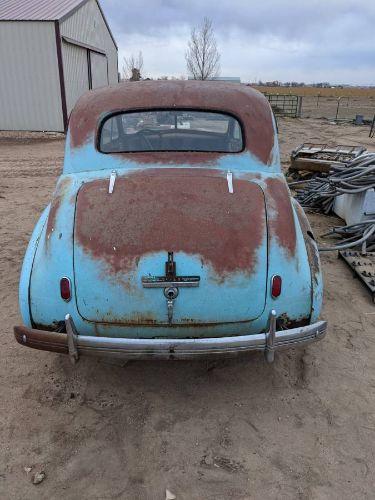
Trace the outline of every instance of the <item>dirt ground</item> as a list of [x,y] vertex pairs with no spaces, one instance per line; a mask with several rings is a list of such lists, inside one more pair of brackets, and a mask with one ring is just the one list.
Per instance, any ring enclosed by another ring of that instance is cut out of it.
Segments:
[[277,86],[267,86],[251,85],[256,89],[264,93],[279,93],[294,94],[304,96],[315,96],[320,95],[323,97],[342,97],[346,96],[353,97],[362,97],[375,98],[375,87],[357,87],[353,86],[349,87],[330,87],[320,88],[306,85],[306,86],[289,87]]
[[343,97],[339,100],[335,97],[324,97],[310,96],[304,96],[302,99],[302,105],[301,112],[303,118],[326,118],[332,120],[337,116],[338,120],[354,120],[357,114],[361,116],[370,123],[374,117],[375,111],[375,98],[359,97]]
[[369,122],[373,119],[375,112],[375,88],[358,88],[354,87],[346,88],[322,88],[322,89],[311,87],[264,87],[254,87],[266,94],[293,95],[302,96],[302,101],[301,114],[303,118],[324,118],[332,120],[336,118],[336,114],[339,120],[354,120],[356,115],[360,115]]
[[[82,359],[74,368],[65,356],[22,348],[13,339],[12,326],[20,322],[17,301],[18,279],[23,255],[34,224],[50,198],[63,161],[63,137],[50,135],[2,133],[0,137],[0,329],[2,338],[0,372],[0,499],[165,499],[166,487],[180,500],[279,499],[373,499],[375,479],[375,307],[361,283],[353,279],[350,270],[333,254],[323,255],[325,294],[323,317],[329,321],[329,333],[324,341],[308,347],[278,354],[274,365],[267,365],[259,353],[243,359],[212,362],[133,362],[123,365],[100,359]],[[284,167],[292,149],[306,140],[369,146],[375,150],[374,140],[368,139],[368,127],[330,124],[326,121],[311,119],[280,119],[279,123],[281,148]],[[312,216],[311,221],[317,235],[338,220],[332,217]],[[36,486],[29,479],[39,467],[46,472],[45,480]]]

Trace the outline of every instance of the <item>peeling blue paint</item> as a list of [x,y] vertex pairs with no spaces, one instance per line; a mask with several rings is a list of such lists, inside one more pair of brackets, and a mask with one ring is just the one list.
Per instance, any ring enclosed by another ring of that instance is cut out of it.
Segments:
[[[24,323],[28,326],[34,324],[52,328],[69,313],[72,317],[79,332],[88,335],[143,338],[158,337],[209,337],[258,333],[267,329],[270,309],[275,309],[278,315],[285,315],[292,321],[305,320],[316,321],[320,313],[322,297],[322,279],[318,277],[317,286],[313,286],[303,234],[296,215],[293,210],[296,232],[296,248],[293,256],[289,255],[274,235],[266,231],[257,255],[259,265],[251,275],[233,274],[223,287],[218,287],[212,279],[213,273],[208,266],[203,268],[198,256],[176,253],[180,274],[201,275],[201,286],[196,289],[182,289],[175,303],[174,324],[170,328],[166,323],[166,302],[161,289],[143,289],[139,277],[148,273],[163,274],[166,256],[160,253],[140,256],[137,270],[111,280],[106,263],[87,254],[74,239],[75,202],[81,184],[98,179],[108,179],[114,169],[119,176],[151,168],[199,168],[219,170],[223,173],[230,169],[238,179],[244,179],[250,174],[260,174],[250,179],[263,189],[267,201],[267,178],[282,178],[277,137],[276,132],[271,165],[266,165],[249,152],[221,155],[214,164],[193,165],[189,164],[137,163],[131,156],[102,154],[95,149],[93,137],[82,147],[72,150],[68,133],[67,137],[64,170],[60,180],[71,180],[61,200],[52,231],[48,236],[45,222],[49,211],[47,207],[35,229],[26,254],[20,282],[20,306]],[[59,282],[62,275],[71,278],[73,299],[66,303],[60,296]],[[274,273],[283,277],[282,294],[276,299],[271,298],[270,281]],[[131,314],[134,325],[126,325],[121,321],[129,322]],[[27,292],[30,281],[30,308]],[[188,324],[192,320],[200,326]],[[147,324],[148,313],[151,320]]]

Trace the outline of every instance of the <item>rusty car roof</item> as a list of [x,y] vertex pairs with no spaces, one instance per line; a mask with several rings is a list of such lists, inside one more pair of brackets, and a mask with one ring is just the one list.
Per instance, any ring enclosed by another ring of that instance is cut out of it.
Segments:
[[159,108],[198,109],[226,112],[236,116],[242,122],[244,129],[245,149],[253,153],[264,163],[269,163],[274,143],[274,129],[271,109],[267,99],[259,92],[246,85],[225,82],[209,81],[144,81],[140,82],[125,82],[112,86],[104,87],[85,93],[78,101],[71,114],[69,126],[70,130],[71,146],[75,148],[83,145],[91,138],[95,136],[103,117],[119,111]]

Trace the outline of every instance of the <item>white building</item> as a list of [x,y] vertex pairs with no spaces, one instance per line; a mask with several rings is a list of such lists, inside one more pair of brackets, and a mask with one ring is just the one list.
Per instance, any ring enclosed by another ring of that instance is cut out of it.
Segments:
[[118,57],[117,46],[101,8],[97,0],[1,0],[0,5],[0,130],[57,131],[64,131],[67,125],[69,114],[81,94],[90,89],[118,82]]

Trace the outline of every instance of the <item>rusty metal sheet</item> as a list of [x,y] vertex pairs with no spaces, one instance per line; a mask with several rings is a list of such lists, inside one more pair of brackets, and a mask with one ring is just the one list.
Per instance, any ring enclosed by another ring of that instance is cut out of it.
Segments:
[[[77,302],[81,315],[91,321],[112,323],[152,325],[164,323],[166,319],[163,290],[142,287],[142,276],[162,276],[169,251],[174,253],[178,275],[200,276],[199,287],[182,290],[176,302],[176,324],[205,325],[235,321],[247,321],[260,315],[264,309],[267,273],[267,232],[264,193],[259,185],[235,176],[233,180],[234,194],[229,193],[225,171],[175,168],[136,171],[117,178],[112,195],[108,193],[108,179],[98,179],[82,185],[77,198],[74,239],[74,259]],[[100,282],[100,288],[94,285]]]
[[311,226],[303,209],[300,204],[296,201],[294,205],[295,206],[298,218],[302,231],[305,243],[310,266],[311,274],[315,284],[316,285],[321,282],[321,274],[319,254],[312,230]]
[[271,236],[276,237],[281,247],[285,250],[289,257],[293,257],[296,249],[296,233],[293,212],[289,190],[284,178],[278,177],[268,177],[265,182],[267,187],[266,191],[267,201],[267,212],[270,232]]
[[340,165],[349,162],[365,152],[366,148],[359,146],[350,146],[344,145],[330,146],[326,144],[308,143],[304,143],[291,152],[291,161],[290,170],[320,172],[329,172],[331,165]]
[[107,261],[114,273],[133,269],[141,255],[162,251],[183,252],[187,254],[199,254],[203,262],[211,264],[219,278],[237,271],[251,273],[257,264],[256,252],[262,241],[266,225],[263,193],[256,184],[238,179],[234,180],[235,196],[228,196],[227,182],[223,176],[217,177],[217,171],[203,170],[196,172],[186,169],[153,170],[132,173],[117,179],[113,194],[108,197],[108,180],[98,180],[83,185],[77,199],[75,236],[80,245],[95,257]]
[[[244,130],[245,150],[249,151],[266,164],[272,161],[272,152],[274,145],[274,131],[271,108],[267,100],[262,94],[247,86],[230,84],[224,82],[172,81],[147,81],[145,82],[128,82],[91,91],[80,98],[73,111],[70,118],[70,141],[73,148],[81,147],[89,140],[94,142],[101,121],[104,117],[117,111],[169,108],[182,109],[196,109],[226,112],[234,115],[242,122]],[[180,163],[185,156],[184,164],[197,154],[189,153],[181,155],[170,152],[168,156],[169,162]],[[212,160],[212,153],[199,154],[203,162]],[[131,153],[122,153],[136,161],[141,156]],[[153,153],[149,152],[147,156],[148,161],[152,161]]]
[[47,221],[46,234],[46,243],[47,241],[46,249],[50,248],[49,247],[48,242],[54,230],[57,215],[63,199],[65,195],[68,191],[71,184],[71,179],[67,177],[63,177],[57,185],[51,204]]
[[41,350],[46,350],[66,354],[68,354],[67,335],[62,333],[51,332],[43,330],[39,330],[35,329],[30,332],[30,329],[24,326],[16,326],[14,329],[14,334],[18,343],[22,345]]

